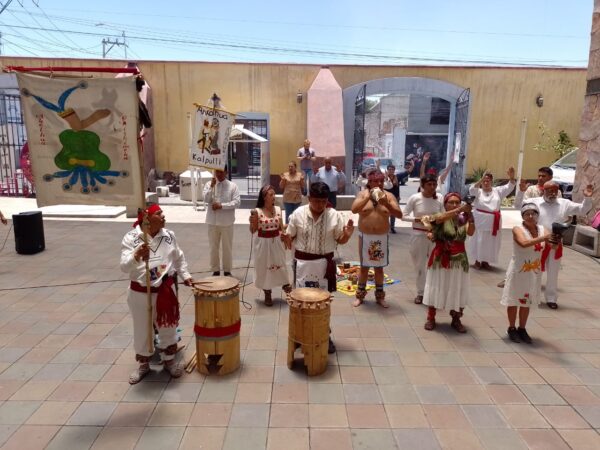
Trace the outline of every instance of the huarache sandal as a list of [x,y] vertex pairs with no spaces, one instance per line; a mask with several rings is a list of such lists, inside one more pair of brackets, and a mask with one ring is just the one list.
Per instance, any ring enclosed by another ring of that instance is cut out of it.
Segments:
[[169,360],[171,361],[165,361],[164,364],[164,370],[165,370],[170,374],[172,378],[178,378],[182,376],[183,372],[183,367],[179,364],[174,362],[174,360]]
[[140,364],[137,369],[132,372],[129,377],[129,384],[134,385],[138,383],[150,372],[150,368],[149,363],[144,363],[146,364]]

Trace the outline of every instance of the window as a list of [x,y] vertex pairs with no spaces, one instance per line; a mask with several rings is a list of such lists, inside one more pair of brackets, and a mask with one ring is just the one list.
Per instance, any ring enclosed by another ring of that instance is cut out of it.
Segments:
[[449,125],[450,109],[450,102],[440,98],[433,97],[431,103],[431,108],[430,125]]

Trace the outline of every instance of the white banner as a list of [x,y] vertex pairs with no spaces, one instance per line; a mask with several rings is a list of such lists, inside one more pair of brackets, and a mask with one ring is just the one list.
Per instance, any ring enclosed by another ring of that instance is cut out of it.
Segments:
[[193,140],[190,152],[190,165],[222,170],[227,163],[227,155],[229,139],[232,127],[235,119],[235,115],[226,111],[205,106],[197,105],[193,131]]
[[28,74],[17,74],[19,84],[34,178],[36,182],[37,200],[38,206],[61,204],[135,205],[141,202],[142,190],[137,142],[138,132],[138,98],[134,77],[81,79],[75,78],[51,78]]

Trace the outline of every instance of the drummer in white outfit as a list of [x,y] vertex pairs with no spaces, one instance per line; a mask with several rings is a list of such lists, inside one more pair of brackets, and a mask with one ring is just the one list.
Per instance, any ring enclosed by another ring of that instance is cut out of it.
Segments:
[[437,187],[437,179],[435,175],[426,175],[421,178],[421,191],[411,196],[408,200],[403,212],[405,218],[412,217],[412,230],[409,250],[414,269],[416,272],[416,281],[417,295],[413,301],[417,304],[422,304],[427,271],[427,261],[434,244],[427,236],[428,230],[423,224],[420,219],[424,216],[428,216],[443,212],[443,205],[436,193]]
[[475,268],[490,269],[490,263],[497,263],[501,240],[501,203],[513,190],[516,184],[514,167],[510,167],[507,172],[510,181],[503,186],[493,187],[493,174],[486,172],[480,180],[469,188],[469,193],[476,197],[473,203],[473,214],[475,222],[475,234],[467,242],[467,249],[469,260],[475,261]]
[[[550,245],[547,241],[550,236],[550,232],[542,226],[538,225],[539,209],[534,203],[525,203],[521,209],[523,221],[521,225],[513,227],[513,254],[506,273],[506,282],[502,293],[501,304],[507,307],[509,326],[507,333],[512,342],[519,342],[532,343],[531,339],[527,332],[526,327],[530,305],[538,303],[541,296],[541,282],[542,270],[541,257],[544,245]],[[519,317],[519,329],[515,328],[517,313]]]

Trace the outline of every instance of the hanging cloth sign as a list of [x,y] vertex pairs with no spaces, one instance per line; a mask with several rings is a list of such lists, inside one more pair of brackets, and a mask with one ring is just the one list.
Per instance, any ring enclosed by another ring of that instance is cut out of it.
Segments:
[[36,185],[37,206],[61,204],[85,204],[124,205],[135,204],[142,194],[137,141],[138,133],[138,98],[134,77],[118,78],[60,78],[18,73],[17,77],[20,90],[22,109],[25,121],[31,165]]
[[216,108],[209,107],[201,105],[196,105],[197,109],[194,122],[193,133],[193,140],[190,152],[190,165],[212,169],[223,170],[227,162],[227,152],[231,129],[234,123],[235,118],[235,114]]

